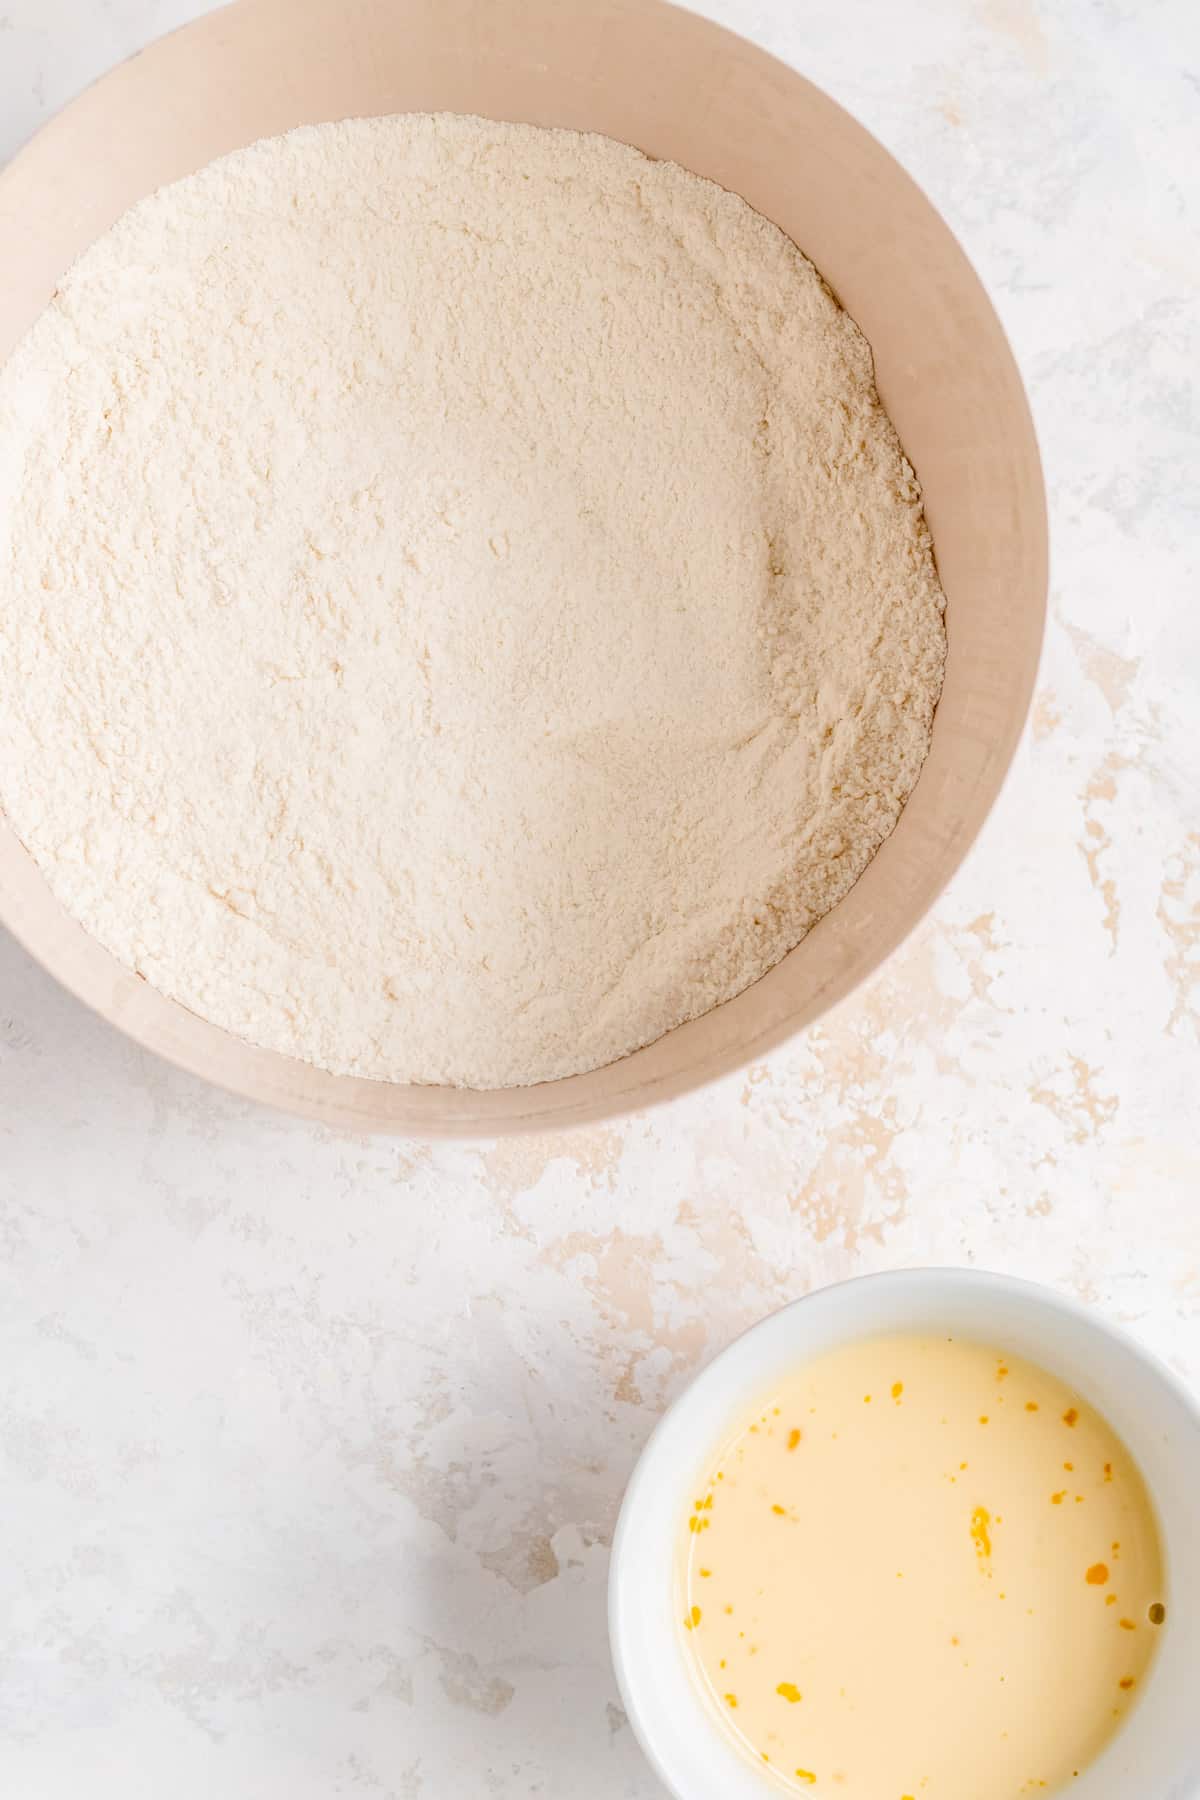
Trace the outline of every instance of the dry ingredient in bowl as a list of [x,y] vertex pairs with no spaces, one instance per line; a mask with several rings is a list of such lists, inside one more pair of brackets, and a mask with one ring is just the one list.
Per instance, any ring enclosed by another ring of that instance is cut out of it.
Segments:
[[797,248],[738,197],[603,138],[448,116],[407,116],[302,129],[232,155],[141,202],[81,259],[0,376],[0,804],[62,903],[111,952],[165,993],[244,1039],[341,1073],[485,1087],[525,1083],[600,1066],[735,994],[776,963],[851,886],[894,823],[924,761],[944,660],[943,603],[915,479],[875,392],[869,347]]
[[1166,1615],[1161,1544],[1153,1509],[1137,1465],[1107,1422],[1052,1374],[1030,1363],[962,1339],[899,1336],[853,1342],[793,1371],[738,1422],[688,1501],[679,1541],[680,1640],[718,1725],[776,1788],[834,1800],[1002,1800],[1067,1790],[1135,1704]]

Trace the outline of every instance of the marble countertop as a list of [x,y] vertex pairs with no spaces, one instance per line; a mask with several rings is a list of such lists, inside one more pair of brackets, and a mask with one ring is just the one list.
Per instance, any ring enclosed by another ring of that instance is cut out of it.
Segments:
[[[1028,381],[1048,471],[1054,562],[1048,641],[1032,722],[1007,790],[972,857],[925,927],[867,988],[791,1048],[698,1096],[622,1125],[474,1148],[349,1138],[256,1110],[153,1061],[78,1007],[8,939],[0,942],[0,1788],[12,1800],[172,1800],[475,1800],[476,1796],[649,1800],[659,1793],[618,1704],[604,1637],[608,1545],[625,1478],[659,1411],[698,1366],[750,1320],[816,1285],[859,1272],[929,1262],[973,1264],[1038,1276],[1118,1320],[1200,1386],[1200,610],[1197,606],[1200,210],[1192,168],[1200,109],[1200,15],[1188,0],[931,0],[917,12],[871,0],[707,0],[703,9],[794,62],[874,130],[924,185],[967,247],[997,303]],[[0,159],[90,77],[204,6],[193,0],[0,0]]]

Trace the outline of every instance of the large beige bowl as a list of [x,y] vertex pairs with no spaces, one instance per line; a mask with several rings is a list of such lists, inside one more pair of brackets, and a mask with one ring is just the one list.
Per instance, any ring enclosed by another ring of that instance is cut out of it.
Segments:
[[1035,437],[1018,373],[991,305],[953,237],[923,195],[870,135],[803,78],[733,35],[655,0],[239,0],[118,68],[65,110],[0,174],[0,361],[46,303],[60,274],[85,247],[141,196],[231,150],[298,124],[413,110],[446,110],[602,132],[723,183],[781,226],[814,261],[873,345],[881,394],[921,480],[948,602],[949,659],[928,762],[897,828],[848,897],[776,968],[741,996],[613,1066],[546,1085],[492,1093],[404,1086],[331,1076],[277,1054],[254,1049],[205,1023],[128,972],[62,912],[14,835],[0,822],[0,919],[68,988],[140,1042],[184,1067],[246,1095],[343,1126],[442,1136],[507,1132],[573,1124],[664,1100],[762,1054],[815,1019],[880,965],[918,921],[958,867],[997,793],[1026,716],[1043,629],[1047,554],[1044,497]]

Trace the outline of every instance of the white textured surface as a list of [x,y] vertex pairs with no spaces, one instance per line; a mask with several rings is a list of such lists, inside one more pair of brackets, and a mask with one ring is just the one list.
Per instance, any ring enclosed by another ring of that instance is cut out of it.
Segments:
[[[900,155],[958,230],[1000,307],[1031,389],[1049,474],[1055,563],[1047,655],[1030,735],[986,836],[927,927],[867,990],[771,1064],[629,1126],[479,1150],[349,1140],[256,1112],[149,1061],[67,999],[9,943],[0,948],[0,1792],[24,1800],[142,1800],[513,1797],[649,1800],[657,1791],[616,1705],[603,1636],[606,1547],[625,1474],[661,1406],[696,1364],[777,1301],[854,1271],[944,1259],[1024,1272],[1085,1296],[1200,1383],[1200,738],[1200,616],[1196,611],[1199,211],[1191,174],[1200,91],[1200,15],[1188,0],[931,0],[920,15],[873,0],[711,0],[710,11],[786,56],[841,99]],[[197,8],[180,0],[0,0],[0,151],[10,149],[91,74]]]

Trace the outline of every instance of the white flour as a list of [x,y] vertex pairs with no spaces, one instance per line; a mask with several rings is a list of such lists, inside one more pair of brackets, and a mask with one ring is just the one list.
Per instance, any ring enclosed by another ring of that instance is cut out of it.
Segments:
[[944,657],[943,606],[915,481],[874,391],[868,345],[791,243],[734,195],[607,140],[443,116],[311,127],[233,155],[138,206],[84,257],[0,377],[0,802],[62,903],[109,949],[163,991],[241,1037],[342,1073],[481,1086],[525,1083],[603,1064],[736,993],[776,962],[848,890],[896,819],[925,755]]

